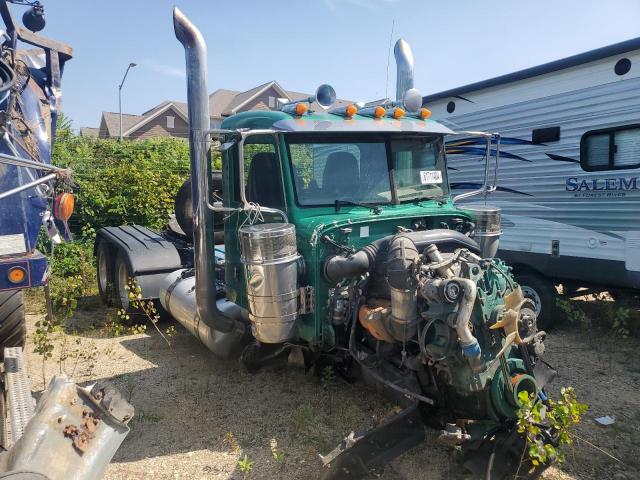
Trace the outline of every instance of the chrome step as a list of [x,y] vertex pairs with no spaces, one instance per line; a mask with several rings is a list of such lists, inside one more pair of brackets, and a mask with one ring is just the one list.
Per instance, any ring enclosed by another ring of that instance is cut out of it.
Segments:
[[22,347],[11,347],[4,349],[5,392],[7,408],[6,406],[7,413],[4,443],[5,448],[11,447],[22,435],[27,424],[34,414],[35,402],[32,396],[30,382],[27,371]]

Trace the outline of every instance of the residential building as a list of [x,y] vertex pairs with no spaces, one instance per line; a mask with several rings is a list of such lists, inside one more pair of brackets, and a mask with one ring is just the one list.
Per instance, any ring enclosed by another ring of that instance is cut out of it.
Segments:
[[[209,106],[211,121],[211,128],[219,128],[224,118],[240,112],[252,110],[275,110],[278,106],[278,99],[284,99],[288,101],[295,101],[307,98],[312,94],[285,90],[275,81],[271,81],[243,92],[225,89],[218,89],[209,95]],[[122,114],[122,137],[129,139],[141,139],[162,136],[188,137],[188,116],[186,103],[173,101],[165,101],[140,115]],[[103,112],[99,128],[84,127],[80,128],[80,136],[97,136],[101,138],[118,138],[120,134],[120,115],[116,112]],[[314,101],[310,109],[321,110],[321,106]],[[340,106],[349,102],[345,100],[339,100],[335,103]]]

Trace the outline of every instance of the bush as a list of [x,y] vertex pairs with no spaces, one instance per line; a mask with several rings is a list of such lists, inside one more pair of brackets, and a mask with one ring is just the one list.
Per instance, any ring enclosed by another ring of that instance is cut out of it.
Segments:
[[178,138],[164,137],[138,141],[122,141],[71,136],[59,138],[54,147],[53,160],[56,165],[72,169],[77,186],[74,190],[76,198],[76,209],[70,223],[73,232],[77,234],[82,226],[89,225],[96,230],[105,226],[137,223],[151,228],[160,229],[166,226],[169,214],[173,212],[175,194],[189,174],[189,147],[187,142]]

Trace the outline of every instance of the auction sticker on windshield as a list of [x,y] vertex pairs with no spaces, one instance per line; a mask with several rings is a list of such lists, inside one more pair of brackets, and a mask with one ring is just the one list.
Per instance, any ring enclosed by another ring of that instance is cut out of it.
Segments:
[[420,176],[421,184],[425,185],[426,184],[442,184],[442,172],[438,170],[433,171],[420,171]]

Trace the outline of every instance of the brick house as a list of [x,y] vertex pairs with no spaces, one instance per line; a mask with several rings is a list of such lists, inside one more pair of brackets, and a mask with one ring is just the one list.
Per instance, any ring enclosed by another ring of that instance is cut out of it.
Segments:
[[[218,89],[209,95],[209,105],[211,120],[211,128],[218,128],[225,117],[244,111],[255,110],[273,110],[277,108],[277,99],[281,98],[293,101],[308,98],[311,94],[284,90],[276,81],[271,81],[244,92],[224,89]],[[188,119],[186,102],[165,101],[140,115],[122,114],[122,129],[123,137],[129,139],[141,139],[162,136],[188,137]],[[99,128],[84,127],[80,128],[80,135],[104,138],[118,138],[120,117],[117,112],[103,112]],[[321,110],[320,106],[315,103],[310,107],[315,110]],[[348,103],[344,100],[337,100],[336,105]]]

